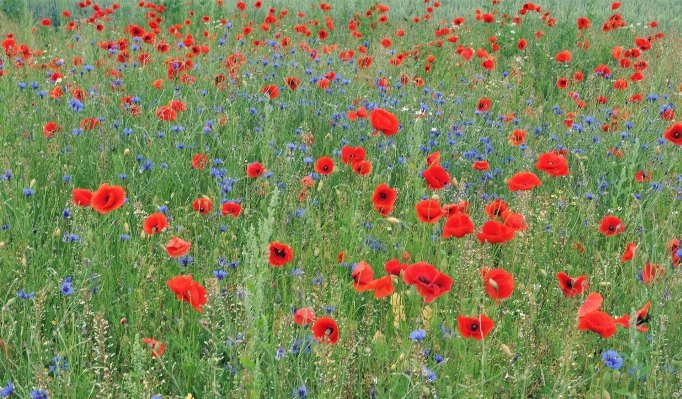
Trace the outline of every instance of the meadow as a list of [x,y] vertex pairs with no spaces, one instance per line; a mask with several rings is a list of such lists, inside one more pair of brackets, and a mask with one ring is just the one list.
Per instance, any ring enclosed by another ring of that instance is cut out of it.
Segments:
[[44,9],[16,0],[2,0],[0,18],[0,398],[621,398],[682,398],[682,311],[680,305],[682,249],[682,123],[676,121],[676,104],[682,92],[680,13],[678,2],[590,2],[448,1],[331,2],[327,3],[202,1],[190,2],[50,2]]

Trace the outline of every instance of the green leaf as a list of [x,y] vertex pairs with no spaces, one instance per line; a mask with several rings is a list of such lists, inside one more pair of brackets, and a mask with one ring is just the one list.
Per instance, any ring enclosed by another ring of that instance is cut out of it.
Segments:
[[624,389],[620,389],[613,392],[615,394],[621,395],[629,397],[633,397],[632,393],[626,389],[622,388]]
[[252,372],[255,367],[255,362],[246,357],[242,356],[239,356],[239,360],[241,365],[248,370]]

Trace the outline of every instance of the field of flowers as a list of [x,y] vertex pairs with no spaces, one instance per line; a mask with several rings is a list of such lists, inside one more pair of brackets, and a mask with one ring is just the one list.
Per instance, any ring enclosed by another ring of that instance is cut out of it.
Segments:
[[591,398],[682,397],[682,310],[680,303],[682,248],[682,124],[676,120],[676,104],[682,91],[680,31],[673,2],[646,9],[639,3],[551,1],[549,5],[496,0],[441,5],[438,1],[281,4],[224,1],[111,3],[101,6],[86,0],[30,23],[17,23],[0,13],[0,398],[165,398]]

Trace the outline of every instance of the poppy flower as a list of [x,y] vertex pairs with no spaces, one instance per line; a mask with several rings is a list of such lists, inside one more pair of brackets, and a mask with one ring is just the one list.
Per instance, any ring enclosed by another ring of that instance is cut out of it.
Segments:
[[374,280],[364,286],[366,291],[373,291],[373,294],[376,299],[382,299],[390,295],[395,291],[392,280],[390,275],[383,277],[379,279]]
[[436,223],[441,217],[445,215],[445,211],[442,210],[439,201],[435,199],[426,199],[428,200],[423,200],[417,203],[415,207],[417,215],[419,220],[426,223]]
[[47,122],[43,128],[43,133],[44,137],[48,138],[53,136],[55,132],[57,132],[61,131],[61,126],[55,122]]
[[426,170],[422,172],[422,176],[425,180],[429,189],[434,190],[440,189],[445,187],[450,184],[451,178],[447,171],[438,164],[433,164]]
[[617,330],[614,318],[604,312],[598,311],[594,311],[584,315],[579,318],[578,330],[588,330],[596,333],[600,335],[604,338],[608,338],[615,334]]
[[268,260],[270,264],[275,267],[279,267],[293,260],[294,255],[292,247],[278,242],[271,242],[269,246],[269,250],[270,254]]
[[673,239],[668,242],[668,243],[666,247],[667,251],[671,254],[671,259],[674,266],[678,266],[682,261],[682,259],[678,254],[678,250],[680,247],[680,241],[677,239]]
[[418,293],[425,298],[425,303],[430,303],[436,298],[448,292],[451,288],[453,281],[450,277],[440,272],[433,266],[425,262],[419,262],[408,266],[403,274],[403,281],[410,285],[414,285]]
[[443,206],[443,208],[447,213],[447,217],[450,217],[456,214],[460,213],[469,214],[468,209],[469,205],[469,201],[463,200],[456,204],[447,204]]
[[353,163],[352,167],[354,172],[359,175],[364,176],[368,175],[371,171],[372,169],[372,165],[369,161],[365,160]]
[[474,170],[481,171],[487,171],[489,168],[489,163],[486,161],[476,161],[472,166]]
[[353,163],[360,162],[364,160],[366,155],[366,150],[360,146],[357,147],[345,146],[341,150],[341,158],[343,163],[348,165]]
[[212,207],[212,201],[209,199],[201,197],[194,200],[193,205],[193,209],[203,215],[206,215],[211,211]]
[[645,172],[644,170],[640,170],[636,172],[635,177],[635,181],[640,182],[650,181],[651,179],[651,175],[650,171]]
[[190,303],[194,309],[202,313],[203,313],[203,306],[207,301],[207,290],[197,282],[193,280],[192,274],[184,276],[177,276],[166,282],[167,286],[176,294],[177,299]]
[[682,146],[682,123],[676,122],[667,129],[663,136],[667,140],[676,145]]
[[106,182],[99,187],[97,191],[92,194],[91,201],[91,205],[93,209],[102,214],[110,212],[121,207],[126,202],[125,192],[123,188],[119,186],[109,186]]
[[636,314],[636,329],[641,332],[648,332],[648,326],[645,324],[650,321],[650,317],[648,313],[651,303],[649,300]]
[[242,208],[239,203],[230,202],[226,202],[228,203],[223,203],[221,206],[221,215],[223,216],[230,215],[234,217],[235,218],[237,218],[241,212]]
[[311,323],[315,320],[315,315],[311,308],[301,308],[296,311],[294,315],[294,322],[299,325],[305,326]]
[[167,106],[162,106],[157,109],[155,113],[158,118],[164,121],[175,121],[177,118],[177,114],[176,110],[171,107],[166,105]]
[[565,63],[566,62],[570,62],[572,58],[572,57],[571,53],[567,50],[557,53],[556,57],[556,61],[559,62]]
[[278,87],[275,85],[268,85],[261,88],[261,92],[267,96],[271,99],[277,98],[277,97],[279,93]]
[[621,258],[621,262],[625,263],[629,261],[634,257],[634,253],[637,247],[637,244],[633,243],[628,243],[627,245],[626,243],[626,248]]
[[461,334],[464,338],[468,338],[472,337],[476,340],[482,340],[491,332],[494,327],[494,321],[489,318],[484,314],[477,318],[475,317],[467,317],[460,314],[458,317],[458,328]]
[[584,274],[576,278],[572,278],[570,277],[562,271],[557,274],[558,281],[561,289],[565,296],[570,298],[578,295],[582,293],[588,289],[587,277]]
[[475,229],[475,225],[473,223],[467,215],[463,213],[456,213],[449,217],[446,221],[443,228],[443,238],[448,238],[452,237],[463,238],[465,235],[474,233]]
[[481,243],[488,242],[492,244],[499,243],[504,243],[513,239],[515,235],[515,230],[498,221],[490,220],[484,224],[480,233],[476,233],[477,238]]
[[542,183],[538,177],[534,173],[530,172],[518,172],[513,176],[509,179],[507,183],[509,190],[513,192],[521,190],[530,190],[535,187],[542,185]]
[[166,345],[161,342],[151,338],[143,338],[143,342],[147,345],[147,347],[151,349],[152,357],[155,358],[159,357],[165,352],[166,346]]
[[527,46],[527,41],[524,39],[520,39],[517,43],[517,48],[521,51],[525,50],[525,49]]
[[644,268],[641,272],[641,278],[642,282],[646,285],[651,285],[658,281],[664,275],[665,269],[659,264],[655,264],[647,263]]
[[552,151],[540,155],[535,165],[537,169],[542,171],[548,174],[554,176],[566,176],[569,174],[568,165],[565,157]]
[[426,159],[426,163],[429,167],[433,165],[439,165],[441,156],[440,152],[435,152],[429,155],[428,155]]
[[513,275],[501,268],[490,270],[484,269],[480,272],[485,282],[485,288],[488,295],[498,303],[500,299],[504,299],[508,298],[512,295],[514,288],[514,282]]
[[188,242],[174,236],[173,235],[171,239],[166,246],[166,249],[169,256],[174,258],[176,257],[180,257],[186,254],[189,250],[192,244]]
[[393,206],[396,200],[397,195],[397,191],[390,188],[384,182],[376,187],[373,196],[371,200],[376,210],[385,216],[393,210]]
[[260,176],[265,172],[265,168],[258,162],[252,162],[254,163],[250,163],[247,167],[246,170],[248,177],[252,178],[256,178]]
[[366,284],[370,283],[374,278],[374,274],[372,269],[370,265],[363,261],[359,261],[356,265],[352,271],[351,275],[354,281],[354,289],[359,292],[364,292]]
[[524,218],[521,214],[515,212],[505,211],[500,215],[505,225],[515,230],[516,231],[527,230],[528,228]]
[[386,136],[390,136],[395,134],[399,129],[399,123],[397,117],[392,113],[382,109],[376,108],[371,111],[369,117],[371,123],[375,130],[375,136],[379,130]]
[[489,111],[491,107],[491,101],[490,99],[486,97],[487,98],[480,98],[477,104],[476,111],[478,113],[483,113]]
[[581,30],[587,29],[590,25],[590,20],[587,18],[583,17],[579,17],[577,20],[578,29]]
[[73,197],[73,201],[76,206],[86,206],[90,205],[93,194],[90,190],[77,188],[77,189],[72,190]]
[[607,215],[602,218],[600,222],[600,233],[606,236],[611,236],[619,234],[623,232],[626,227],[620,219],[614,216]]
[[339,337],[338,327],[336,322],[332,318],[326,317],[321,317],[315,321],[311,329],[313,334],[314,339],[321,343],[328,344],[337,344]]
[[326,156],[321,156],[316,162],[314,166],[314,170],[318,173],[322,175],[328,175],[332,173],[334,169],[334,163],[332,159]]
[[159,212],[151,215],[147,217],[143,223],[143,229],[146,234],[153,235],[157,234],[164,230],[168,225],[166,216],[163,213]]
[[493,218],[499,216],[504,212],[509,210],[508,205],[502,200],[498,198],[494,200],[494,201],[490,203],[484,208],[484,212],[489,218]]
[[394,259],[387,261],[384,266],[384,268],[390,275],[399,276],[400,276],[403,271],[408,267],[408,264],[401,264],[399,259]]
[[208,162],[208,158],[207,158],[206,154],[195,154],[192,160],[192,166],[194,169],[203,170]]
[[300,84],[301,80],[297,77],[288,77],[284,79],[286,84],[292,91],[297,89]]
[[524,143],[526,138],[526,134],[525,130],[523,130],[517,129],[507,138],[510,145],[515,146],[519,146]]

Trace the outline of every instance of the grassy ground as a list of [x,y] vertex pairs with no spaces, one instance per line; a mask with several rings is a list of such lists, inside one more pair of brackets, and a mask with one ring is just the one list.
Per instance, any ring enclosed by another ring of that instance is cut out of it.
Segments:
[[[476,4],[443,4],[429,21],[412,22],[430,3],[391,2],[386,25],[361,16],[363,39],[351,38],[346,25],[354,12],[365,13],[365,2],[331,4],[335,30],[322,42],[314,39],[326,16],[316,5],[294,8],[268,34],[258,29],[271,3],[256,11],[250,3],[243,18],[232,5],[196,2],[190,25],[182,30],[211,51],[193,58],[194,85],[167,79],[167,59],[186,57],[167,27],[188,17],[189,7],[179,7],[163,17],[161,38],[172,46],[166,54],[145,43],[125,65],[96,43],[128,37],[122,30],[132,21],[147,29],[143,9],[125,3],[99,31],[83,22],[76,32],[42,26],[1,24],[0,34],[15,33],[16,42],[41,51],[15,69],[15,56],[2,55],[4,76],[0,77],[0,170],[8,170],[1,182],[0,237],[0,336],[5,348],[0,355],[0,382],[11,381],[19,398],[44,388],[52,398],[319,397],[549,397],[674,397],[680,394],[680,274],[666,245],[681,234],[682,158],[679,147],[661,138],[674,121],[661,119],[662,110],[676,106],[681,87],[677,2],[625,3],[620,10],[628,26],[605,34],[600,27],[611,16],[610,2],[594,1],[571,7],[565,2],[542,6],[558,21],[552,29],[538,15],[530,12],[519,25],[475,21]],[[442,205],[467,201],[477,233],[488,219],[483,208],[499,197],[530,226],[506,244],[481,244],[476,236],[442,239],[445,218],[434,224],[421,223],[414,209],[419,200],[436,195]],[[454,280],[449,292],[429,304],[399,277],[394,278],[395,293],[384,299],[354,289],[351,268],[362,259],[373,267],[376,279],[387,275],[383,264],[396,257],[406,263],[427,262]],[[608,338],[578,328],[577,312],[590,291],[604,296],[603,311],[613,316],[632,315],[631,327]],[[650,36],[660,30],[667,34],[640,57],[648,62],[644,80],[615,91],[613,81],[634,74],[611,56],[613,46],[634,47],[634,38]],[[97,189],[103,182],[123,187],[128,203],[107,214],[73,204],[73,188]],[[341,336],[337,345],[317,344],[309,327],[294,324],[294,310],[306,307],[337,322]],[[403,127],[394,137],[376,136],[369,120],[350,121],[345,112],[360,106],[394,112]],[[176,276],[190,274],[207,289],[207,303],[202,314],[178,299],[165,282]],[[514,294],[496,303],[486,292],[480,269],[502,268],[514,275]],[[419,172],[427,168],[426,155],[438,151],[454,182],[441,190],[429,190]],[[482,341],[463,338],[457,319],[482,313],[496,322],[493,331]],[[570,174],[559,178],[535,169],[539,154],[565,148]],[[373,171],[360,177],[337,154],[345,144],[365,147]],[[376,186],[383,182],[399,191],[392,218],[381,217],[370,202]],[[450,22],[459,14],[466,17],[456,44],[431,45],[440,19]],[[556,279],[559,271],[588,277],[589,290],[573,299],[564,296]],[[543,185],[524,193],[510,193],[506,181],[518,171],[533,171]],[[279,269],[268,265],[268,245],[276,241],[292,246],[295,259]],[[235,81],[216,88],[215,75],[230,73],[222,61],[237,51],[245,56]],[[476,55],[467,63],[455,50],[459,44],[490,51],[497,66],[489,72]],[[156,236],[143,233],[144,219],[161,209],[169,219],[169,227]],[[622,235],[600,235],[599,223],[604,215],[618,216],[626,227]],[[174,122],[157,119],[156,110],[174,99],[187,105]],[[170,258],[165,247],[173,235],[193,244],[186,257]],[[379,43],[390,37],[397,52],[421,50],[398,67],[388,64],[393,55]],[[276,32],[293,40],[288,50],[252,46],[253,40],[273,40]],[[645,285],[637,276],[647,263],[662,265],[666,274]],[[335,160],[335,173],[320,177],[309,162],[326,155]],[[650,300],[648,333],[637,331],[634,314]],[[238,218],[218,214],[222,201],[238,201],[243,209]],[[495,15],[517,16],[522,3],[502,1]],[[295,33],[292,25],[319,20],[310,39]],[[212,200],[213,210],[204,216],[193,209],[193,201],[203,196]],[[258,160],[272,175],[248,178],[246,166]],[[581,70],[586,78],[562,91],[555,83]],[[606,350],[615,350],[624,360],[618,371],[601,358]],[[527,130],[525,146],[511,146],[507,138],[516,129]],[[139,117],[124,110],[122,97],[139,97]],[[65,61],[56,71],[64,76],[55,86],[47,74],[53,59]],[[357,69],[360,44],[374,60],[369,68]],[[162,341],[166,352],[155,358],[143,338]],[[259,90],[270,83],[279,86],[279,97],[269,100]],[[254,31],[243,44],[235,37],[252,18]],[[399,84],[401,74],[424,79],[423,87]],[[331,70],[338,76],[325,91],[316,81]],[[68,101],[77,87],[88,93],[81,106]],[[633,261],[620,261],[629,242],[638,244]],[[475,113],[478,100],[488,97],[493,105],[488,113]],[[283,83],[286,76],[299,76],[302,85],[293,92]],[[609,65],[613,76],[607,80],[593,73],[599,64]],[[85,117],[101,120],[95,130],[79,131]],[[580,15],[590,18],[592,26],[581,34],[575,22]],[[206,169],[191,168],[197,153],[208,155]],[[48,121],[62,126],[50,139],[42,133]],[[153,56],[148,66],[132,64],[142,51]],[[490,162],[488,174],[471,168],[476,159]],[[357,53],[352,62],[340,62],[339,52],[352,49]],[[572,62],[556,63],[555,54],[569,49]],[[49,98],[56,85],[67,89],[60,99]],[[579,109],[568,91],[576,92],[587,105]],[[634,176],[643,169],[652,180],[638,183]],[[301,41],[317,51],[317,60],[299,46]],[[496,36],[500,50],[492,53],[489,36]],[[430,74],[424,70],[428,55],[435,56]],[[523,37],[529,46],[521,53],[515,45]],[[310,189],[300,182],[307,175],[314,181]],[[92,15],[68,4],[74,15]],[[484,13],[493,9],[488,1],[479,3]],[[416,330],[425,330],[424,339],[412,339]],[[339,48],[324,55],[323,44]],[[389,90],[377,89],[384,76]],[[642,102],[626,101],[639,92]],[[161,90],[151,83],[164,78]],[[217,23],[225,17],[231,29]]]

